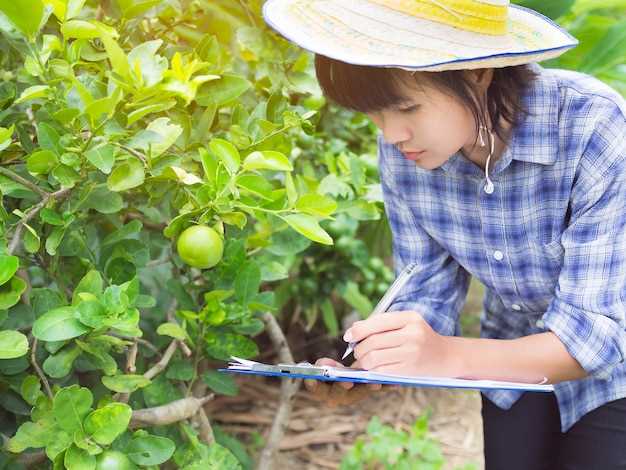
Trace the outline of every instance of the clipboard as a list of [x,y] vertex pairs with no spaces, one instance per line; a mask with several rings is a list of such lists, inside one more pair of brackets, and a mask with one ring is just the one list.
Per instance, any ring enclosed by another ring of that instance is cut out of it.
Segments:
[[275,377],[311,379],[331,382],[336,381],[359,383],[375,383],[379,384],[421,387],[450,388],[485,390],[512,390],[550,393],[554,391],[554,386],[547,383],[546,377],[542,382],[532,383],[451,378],[444,377],[406,376],[391,374],[382,374],[361,369],[339,368],[328,366],[317,366],[304,362],[296,364],[282,364],[270,365],[232,356],[228,368],[217,369],[221,372]]

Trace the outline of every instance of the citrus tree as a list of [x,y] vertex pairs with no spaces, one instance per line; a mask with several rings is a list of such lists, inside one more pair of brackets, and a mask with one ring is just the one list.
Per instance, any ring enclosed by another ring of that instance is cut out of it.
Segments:
[[310,97],[310,57],[284,43],[274,42],[260,26],[258,6],[232,8],[231,2],[186,1],[96,2],[81,0],[19,0],[0,4],[0,106],[0,391],[0,427],[4,441],[0,464],[10,468],[29,463],[72,469],[151,467],[170,461],[181,468],[236,468],[249,462],[240,444],[212,427],[202,408],[212,393],[236,394],[235,382],[214,370],[232,355],[247,358],[259,354],[254,338],[265,328],[260,314],[277,311],[273,290],[263,286],[288,277],[283,251],[298,245],[297,253],[312,244],[332,245],[332,237],[319,225],[338,209],[334,198],[318,191],[319,181],[296,170],[293,163],[298,136],[314,132],[321,103]]

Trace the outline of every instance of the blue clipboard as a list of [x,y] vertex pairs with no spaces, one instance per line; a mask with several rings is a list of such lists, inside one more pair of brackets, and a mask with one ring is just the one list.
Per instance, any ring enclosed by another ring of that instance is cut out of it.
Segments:
[[539,383],[508,382],[502,381],[463,379],[438,377],[413,377],[374,373],[365,370],[353,369],[343,369],[326,366],[315,366],[308,363],[270,365],[233,357],[228,368],[217,369],[219,372],[276,377],[310,379],[332,382],[374,383],[378,384],[436,388],[450,388],[484,390],[513,390],[549,393],[554,391],[553,385],[545,383],[546,379]]

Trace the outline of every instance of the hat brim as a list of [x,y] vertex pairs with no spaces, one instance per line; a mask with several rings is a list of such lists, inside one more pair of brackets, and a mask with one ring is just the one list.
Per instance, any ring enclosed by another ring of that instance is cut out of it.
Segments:
[[455,27],[405,14],[366,0],[268,0],[263,6],[263,15],[266,22],[281,35],[309,51],[351,64],[378,67],[392,67],[410,70],[437,71],[482,68],[497,68],[541,61],[557,57],[578,44],[577,40],[565,30],[548,18],[532,10],[514,4],[509,7],[508,33],[504,35],[489,35],[465,31]]

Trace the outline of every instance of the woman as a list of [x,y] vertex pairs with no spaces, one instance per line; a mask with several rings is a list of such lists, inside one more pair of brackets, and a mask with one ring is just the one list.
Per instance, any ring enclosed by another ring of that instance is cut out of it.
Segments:
[[[380,372],[535,382],[546,378],[555,385],[554,395],[499,390],[482,393],[486,469],[626,469],[626,244],[626,104],[619,94],[593,77],[574,72],[541,68],[537,62],[558,56],[578,42],[546,17],[499,0],[269,0],[264,6],[265,21],[286,37],[316,54],[316,74],[326,96],[341,106],[366,113],[381,131],[378,140],[380,174],[386,212],[391,226],[396,274],[413,261],[421,266],[387,312],[353,324],[343,339],[360,342],[354,352],[356,366]],[[458,318],[472,275],[486,286],[480,339],[460,337]],[[330,386],[313,382],[306,387],[334,403],[345,403],[362,394],[351,390],[352,384]],[[318,363],[339,365],[327,357]]]

